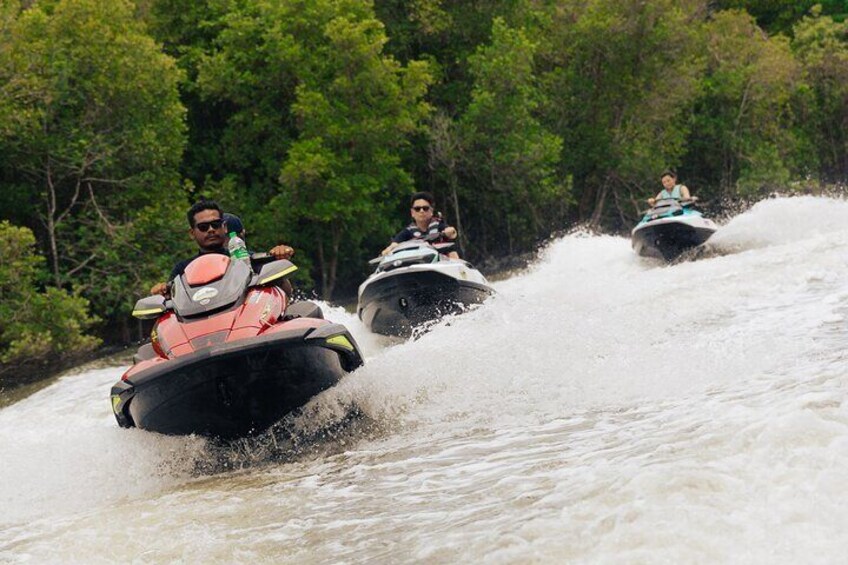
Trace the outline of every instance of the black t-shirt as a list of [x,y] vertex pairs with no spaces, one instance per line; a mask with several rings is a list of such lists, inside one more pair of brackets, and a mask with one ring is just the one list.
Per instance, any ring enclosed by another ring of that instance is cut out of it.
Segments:
[[172,280],[183,274],[187,266],[195,259],[203,255],[211,253],[220,254],[229,256],[228,250],[222,247],[218,249],[207,251],[201,251],[195,256],[176,263],[171,272],[169,280]]

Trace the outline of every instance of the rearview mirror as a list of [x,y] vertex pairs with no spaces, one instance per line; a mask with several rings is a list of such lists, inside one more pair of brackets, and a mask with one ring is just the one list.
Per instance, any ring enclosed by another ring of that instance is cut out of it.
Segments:
[[250,286],[259,286],[278,281],[295,271],[298,268],[288,260],[277,260],[270,263],[264,264],[258,274],[254,276],[250,283]]
[[137,318],[142,319],[151,319],[156,318],[167,310],[164,297],[160,295],[153,295],[142,299],[137,302],[133,310],[132,315]]

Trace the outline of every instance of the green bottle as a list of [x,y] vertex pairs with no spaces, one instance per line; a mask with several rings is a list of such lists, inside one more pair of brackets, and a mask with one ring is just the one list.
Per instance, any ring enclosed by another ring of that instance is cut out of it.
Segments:
[[235,261],[240,261],[249,262],[249,254],[244,240],[239,237],[236,232],[230,232],[229,234],[228,250],[230,258]]

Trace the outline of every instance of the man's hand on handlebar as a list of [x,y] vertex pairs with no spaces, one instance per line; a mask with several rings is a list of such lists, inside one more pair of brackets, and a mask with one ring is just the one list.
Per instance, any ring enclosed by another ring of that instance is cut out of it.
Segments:
[[390,253],[393,249],[397,247],[399,245],[395,242],[391,242],[388,246],[381,251],[381,256],[384,256]]
[[170,298],[170,285],[166,282],[161,282],[156,284],[150,288],[150,295],[161,295],[166,298]]
[[276,260],[290,259],[294,255],[295,251],[292,247],[285,245],[279,245],[272,248],[269,252]]

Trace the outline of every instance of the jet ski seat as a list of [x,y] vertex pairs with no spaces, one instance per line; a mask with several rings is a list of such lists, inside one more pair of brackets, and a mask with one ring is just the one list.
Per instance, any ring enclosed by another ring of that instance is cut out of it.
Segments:
[[133,356],[133,363],[138,363],[142,361],[152,359],[158,356],[154,349],[151,343],[148,342],[142,345]]
[[323,313],[320,307],[312,301],[299,301],[288,306],[283,317],[284,320],[289,320],[302,317],[324,319]]

